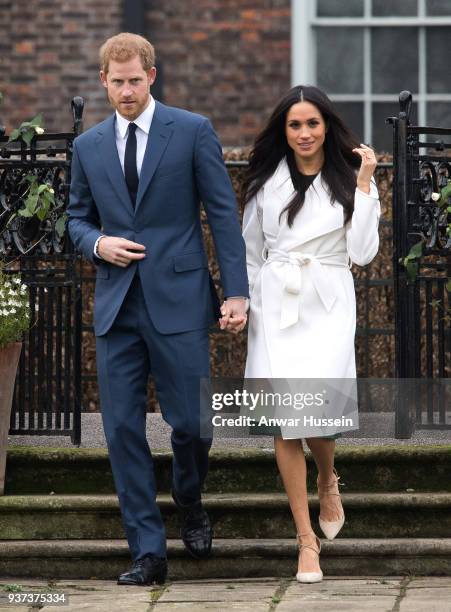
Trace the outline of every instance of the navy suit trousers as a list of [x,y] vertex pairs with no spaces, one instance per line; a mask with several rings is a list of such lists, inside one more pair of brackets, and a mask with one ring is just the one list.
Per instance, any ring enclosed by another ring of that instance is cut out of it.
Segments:
[[135,561],[147,553],[166,558],[166,541],[164,525],[156,500],[156,485],[152,457],[146,437],[147,386],[149,375],[154,377],[158,399],[164,420],[172,427],[171,441],[173,450],[173,486],[180,503],[189,504],[198,501],[208,468],[208,455],[212,438],[202,438],[200,434],[200,378],[209,378],[209,349],[208,328],[176,334],[163,335],[156,330],[148,314],[139,278],[136,274],[113,325],[105,335],[97,337],[97,364],[102,417],[109,455],[123,521],[132,557]]

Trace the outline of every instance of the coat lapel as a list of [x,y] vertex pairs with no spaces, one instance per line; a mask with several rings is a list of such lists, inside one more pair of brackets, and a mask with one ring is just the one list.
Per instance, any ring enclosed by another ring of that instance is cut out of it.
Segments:
[[124,174],[120,162],[117,150],[115,131],[115,115],[113,115],[105,121],[99,129],[98,135],[96,141],[100,157],[109,178],[121,202],[133,213],[133,208],[125,181]]
[[136,204],[136,211],[137,211],[148,187],[173,134],[173,128],[169,126],[173,123],[172,116],[166,107],[157,101],[148,137],[147,144],[140,175]]
[[329,195],[321,180],[321,172],[316,178],[313,184],[306,193],[306,197],[303,207],[295,218],[292,228],[287,227],[287,214],[282,215],[279,224],[279,215],[294,195],[294,188],[286,161],[283,158],[274,174],[265,186],[264,193],[263,216],[263,226],[265,233],[271,235],[279,241],[282,241],[284,250],[299,249],[299,247],[313,239],[343,227],[344,221],[343,207],[337,203],[331,204]]

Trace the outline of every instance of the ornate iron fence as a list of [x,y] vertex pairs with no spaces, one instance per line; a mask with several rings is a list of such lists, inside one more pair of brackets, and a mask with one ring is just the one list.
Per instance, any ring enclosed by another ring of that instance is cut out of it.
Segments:
[[[9,433],[32,435],[70,435],[73,443],[79,445],[81,435],[81,284],[80,257],[74,253],[71,242],[65,235],[60,236],[55,226],[58,218],[65,211],[69,193],[72,144],[82,125],[83,99],[79,97],[72,99],[73,133],[48,133],[34,136],[29,147],[22,141],[9,143],[3,129],[0,135],[0,256],[7,265],[5,272],[20,271],[23,281],[30,287],[31,328],[24,341],[15,388]],[[54,190],[56,207],[50,216],[42,222],[35,217],[28,218],[18,215],[17,211],[22,208],[28,185],[26,175],[35,175],[41,183],[50,183]]]
[[[53,185],[59,205],[63,211],[67,203],[70,179],[70,165],[73,139],[81,130],[82,98],[72,100],[74,123],[73,132],[35,136],[30,146],[7,144],[7,138],[0,134],[0,255],[12,262],[11,269],[19,269],[30,288],[33,325],[25,341],[16,384],[10,434],[53,435],[70,435],[74,444],[79,444],[83,397],[83,383],[94,382],[95,374],[82,369],[82,338],[85,333],[84,353],[91,345],[92,328],[89,321],[82,322],[82,315],[92,298],[92,278],[84,272],[80,257],[74,253],[70,240],[60,239],[55,230],[55,218],[40,223],[13,216],[22,204],[24,176],[30,172]],[[396,376],[402,378],[449,377],[449,356],[450,338],[449,319],[440,315],[440,308],[449,308],[449,296],[444,287],[450,271],[449,240],[445,233],[446,215],[431,200],[431,194],[450,177],[450,158],[443,153],[451,146],[442,141],[424,142],[419,139],[425,135],[451,135],[451,130],[410,126],[408,117],[411,100],[410,94],[401,96],[401,110],[398,117],[393,118],[395,173],[393,192],[393,275],[378,276],[378,272],[359,271],[355,279],[359,301],[364,303],[364,315],[357,330],[358,355],[361,362],[360,376],[371,377],[368,358],[371,353],[371,339],[396,337]],[[394,330],[387,322],[373,322],[370,292],[382,289],[391,293],[394,284],[396,320]],[[427,249],[421,261],[420,274],[415,282],[409,282],[399,259],[406,256],[412,244],[418,241],[420,236],[427,239]],[[446,427],[446,404],[439,398],[437,411],[433,398],[428,398],[427,423],[418,407],[416,418],[418,427]],[[408,437],[413,426],[404,403],[397,414],[396,437]],[[236,344],[233,351],[219,344],[218,356],[213,358],[213,372],[226,352],[236,354]],[[386,240],[391,241],[391,223],[387,218],[382,220],[381,230]],[[248,162],[230,160],[227,164],[230,171],[238,170]],[[378,172],[381,176],[391,168],[391,163],[379,163]],[[371,411],[377,398],[365,398],[365,411]],[[434,150],[435,155],[422,155],[421,149]],[[438,413],[438,424],[432,422]]]
[[[446,287],[451,271],[451,235],[446,231],[451,218],[446,205],[438,206],[431,195],[440,191],[451,177],[451,129],[414,126],[410,124],[412,93],[403,90],[399,96],[400,108],[399,116],[387,119],[393,124],[394,144],[393,216],[393,264],[396,312],[395,316],[396,376],[401,379],[412,379],[412,385],[406,385],[410,396],[398,402],[396,418],[396,437],[409,438],[414,426],[418,429],[451,429],[447,407],[447,387],[439,383],[451,376],[451,303],[450,294]],[[420,241],[424,243],[422,256],[413,263],[418,265],[416,277],[409,278],[406,268],[401,261],[410,253],[411,247]]]

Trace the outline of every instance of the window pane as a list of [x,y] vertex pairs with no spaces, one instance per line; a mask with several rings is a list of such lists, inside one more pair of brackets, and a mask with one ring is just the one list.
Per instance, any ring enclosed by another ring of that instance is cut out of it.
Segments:
[[[430,102],[427,106],[427,125],[436,127],[451,128],[451,103],[447,102]],[[439,140],[443,138],[443,136],[437,135],[432,138]],[[449,136],[447,139],[448,143],[450,139]]]
[[364,12],[364,0],[317,0],[317,15],[321,17],[347,16],[356,17],[363,16]]
[[451,27],[435,27],[426,30],[427,42],[427,89],[428,93],[451,93],[451,71],[449,65],[449,59],[451,55]]
[[432,15],[437,16],[447,15],[447,16],[451,15],[451,4],[450,0],[426,0],[426,10],[428,15]]
[[317,29],[317,84],[328,93],[362,93],[363,89],[363,31],[359,28],[346,28],[325,27]]
[[[385,123],[386,117],[397,116],[399,112],[399,103],[395,101],[391,103],[374,103],[373,106],[372,129],[372,145],[378,153],[386,152],[393,153],[393,129],[391,125]],[[417,108],[415,103],[413,102],[410,121],[413,125],[417,124]]]
[[364,127],[363,120],[363,103],[357,102],[333,102],[333,105],[339,115],[347,127],[351,129],[358,138],[360,142],[363,142]]
[[418,90],[418,28],[402,27],[372,28],[372,93],[398,93],[403,90],[409,90],[415,94]]
[[[441,102],[430,102],[427,106],[427,119],[426,124],[429,126],[447,128],[451,128],[451,103]],[[451,143],[451,135],[431,135],[426,139],[433,142],[440,141],[449,144]],[[433,151],[431,148],[429,152]]]
[[373,16],[417,16],[417,0],[373,0]]

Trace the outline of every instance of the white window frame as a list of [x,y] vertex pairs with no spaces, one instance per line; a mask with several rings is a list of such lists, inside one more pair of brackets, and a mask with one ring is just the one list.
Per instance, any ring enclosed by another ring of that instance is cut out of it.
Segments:
[[364,80],[362,94],[342,94],[327,92],[331,100],[339,102],[362,102],[364,106],[364,142],[372,143],[372,111],[374,102],[397,102],[399,93],[387,94],[375,94],[371,92],[371,29],[375,27],[418,27],[418,54],[419,58],[418,93],[414,93],[414,100],[417,104],[419,125],[427,125],[427,102],[451,102],[451,93],[427,94],[426,37],[426,28],[437,26],[451,26],[451,16],[426,16],[426,0],[417,0],[417,16],[405,17],[372,17],[372,0],[364,0],[364,17],[317,17],[317,0],[291,0],[291,85],[304,84],[316,85],[316,33],[319,27],[356,27],[363,28]]

